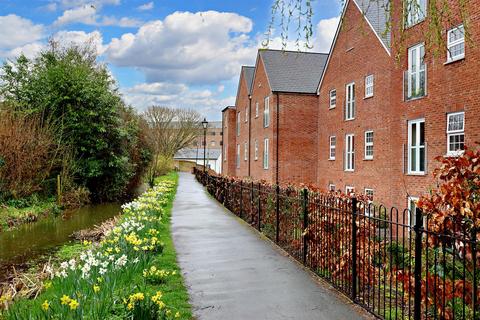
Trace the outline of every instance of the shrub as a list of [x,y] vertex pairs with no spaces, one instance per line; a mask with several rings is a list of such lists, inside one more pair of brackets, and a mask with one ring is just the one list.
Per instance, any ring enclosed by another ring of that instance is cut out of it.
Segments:
[[5,199],[12,198],[16,199],[29,196],[42,189],[42,184],[49,174],[52,167],[58,159],[59,150],[49,126],[41,126],[41,119],[35,116],[28,116],[6,111],[0,111],[0,197]]

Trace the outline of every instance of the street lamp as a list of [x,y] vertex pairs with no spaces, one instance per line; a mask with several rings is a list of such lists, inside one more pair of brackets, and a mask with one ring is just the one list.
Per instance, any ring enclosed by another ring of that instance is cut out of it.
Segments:
[[206,133],[208,125],[206,118],[203,118],[205,119],[201,122],[204,130],[204,137],[203,141],[204,153],[203,158],[204,156],[204,173],[206,170]]

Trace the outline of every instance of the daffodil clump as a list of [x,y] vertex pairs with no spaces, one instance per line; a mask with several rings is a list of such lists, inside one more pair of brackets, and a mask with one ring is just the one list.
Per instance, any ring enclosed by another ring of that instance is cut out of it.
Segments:
[[151,266],[150,268],[143,271],[143,275],[148,282],[153,283],[160,283],[165,282],[168,277],[176,275],[176,271],[167,271],[163,269],[159,269],[155,266]]
[[[152,265],[152,259],[158,259],[163,249],[162,235],[158,230],[168,219],[166,207],[172,202],[176,188],[176,181],[173,179],[160,182],[136,200],[122,206],[123,216],[117,226],[98,244],[84,243],[85,251],[76,258],[61,263],[58,267],[47,270],[51,275],[51,279],[44,283],[44,292],[32,300],[21,300],[12,304],[9,309],[0,314],[0,319],[104,319],[112,317],[135,319],[173,319],[181,316],[179,312],[161,300],[161,292],[149,292],[148,281],[151,276],[153,280],[164,279],[168,276],[179,275],[175,272],[157,271],[157,267]],[[154,317],[137,317],[139,311],[156,316]],[[126,299],[125,294],[129,292],[131,293]]]

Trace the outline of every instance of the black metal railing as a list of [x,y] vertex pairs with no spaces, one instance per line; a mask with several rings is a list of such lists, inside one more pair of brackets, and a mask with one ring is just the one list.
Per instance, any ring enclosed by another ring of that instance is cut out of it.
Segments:
[[194,169],[197,180],[207,187],[208,192],[233,213],[264,234],[291,255],[377,317],[384,319],[480,319],[480,302],[478,266],[480,261],[478,235],[476,229],[463,225],[458,226],[446,218],[442,232],[427,229],[430,221],[418,208],[413,215],[409,210],[389,209],[369,203],[365,200],[289,186],[281,187],[260,182],[244,181],[220,176]]

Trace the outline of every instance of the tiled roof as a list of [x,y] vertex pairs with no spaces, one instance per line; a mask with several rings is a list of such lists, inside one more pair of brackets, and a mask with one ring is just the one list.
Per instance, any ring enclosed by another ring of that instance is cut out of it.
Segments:
[[244,73],[244,77],[247,83],[247,89],[249,94],[250,94],[252,89],[252,85],[255,68],[256,67],[250,66],[242,66],[242,72]]
[[356,4],[383,43],[385,47],[389,50],[391,46],[391,33],[388,26],[389,22],[390,10],[389,6],[390,0],[353,0]]
[[[181,160],[179,159],[188,160],[197,160],[195,159],[202,160],[203,158],[203,147],[199,148],[187,148],[180,150],[175,154],[174,159]],[[206,159],[215,160],[216,160],[220,157],[222,149],[207,149],[206,155]]]
[[264,63],[267,75],[272,91],[282,92],[303,93],[316,93],[317,87],[327,60],[328,54],[292,51],[272,50],[260,50],[259,53]]

